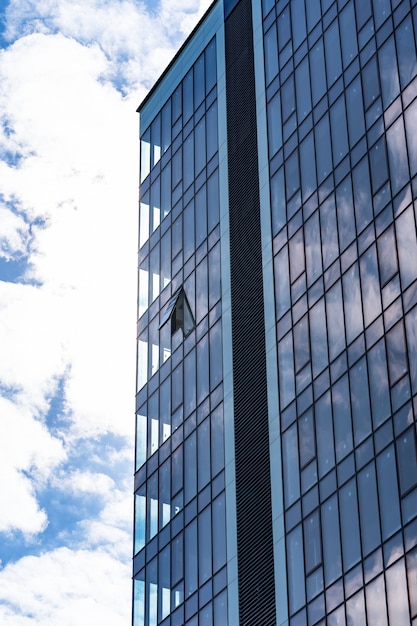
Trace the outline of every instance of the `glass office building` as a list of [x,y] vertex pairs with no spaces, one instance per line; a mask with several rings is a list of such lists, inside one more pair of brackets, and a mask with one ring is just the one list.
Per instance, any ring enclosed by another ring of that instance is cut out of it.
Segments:
[[133,620],[133,626],[307,626],[417,625],[417,232],[417,0],[216,0],[140,107],[140,211]]

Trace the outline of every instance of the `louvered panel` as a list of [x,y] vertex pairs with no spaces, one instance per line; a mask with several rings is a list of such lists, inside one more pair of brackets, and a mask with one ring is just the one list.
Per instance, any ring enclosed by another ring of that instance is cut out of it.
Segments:
[[235,417],[235,443],[239,609],[241,626],[271,626],[275,624],[275,603],[268,422],[265,341],[259,189],[257,150],[255,93],[251,12],[250,0],[240,0],[226,20],[226,82],[228,138],[231,277],[233,368]]

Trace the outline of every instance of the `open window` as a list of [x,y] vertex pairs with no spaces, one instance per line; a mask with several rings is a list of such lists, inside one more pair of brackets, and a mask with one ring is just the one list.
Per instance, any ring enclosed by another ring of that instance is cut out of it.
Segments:
[[181,328],[185,337],[188,336],[195,326],[195,321],[183,287],[180,287],[170,299],[167,304],[161,319],[160,328],[170,321],[171,325],[171,335]]

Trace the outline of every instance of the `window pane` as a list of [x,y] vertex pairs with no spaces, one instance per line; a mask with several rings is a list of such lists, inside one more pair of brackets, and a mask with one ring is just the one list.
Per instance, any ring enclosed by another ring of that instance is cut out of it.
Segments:
[[319,476],[321,477],[331,470],[334,466],[335,462],[332,413],[330,399],[330,392],[327,392],[323,397],[319,399],[315,406],[315,410],[317,437],[317,456],[319,472]]
[[364,135],[365,129],[361,84],[358,76],[349,86],[346,91],[346,106],[349,135],[350,144],[352,148],[360,138]]
[[282,126],[281,122],[280,99],[279,93],[277,93],[268,104],[268,136],[269,154],[270,158],[282,147]]
[[368,163],[368,159],[364,158],[353,170],[353,182],[354,194],[355,212],[357,232],[361,232],[370,222],[373,218],[372,201],[372,197],[370,185],[370,177]]
[[352,412],[354,432],[355,447],[361,442],[370,434],[372,429],[369,396],[368,377],[365,356],[350,370],[351,397],[352,399]]
[[278,60],[277,37],[275,22],[273,25],[265,35],[264,40],[265,65],[266,83],[268,85],[278,73]]
[[212,505],[213,525],[213,568],[214,572],[218,571],[226,562],[226,532],[225,509],[225,498],[224,494],[222,494],[215,499]]
[[391,386],[407,371],[407,365],[403,323],[401,322],[388,332],[386,339],[388,359],[389,375]]
[[322,561],[321,550],[320,525],[318,511],[308,516],[304,523],[305,551],[306,573],[314,570]]
[[374,195],[381,186],[385,183],[388,178],[388,168],[385,143],[385,139],[381,138],[373,148],[369,152],[370,159],[371,173],[372,188]]
[[322,298],[310,311],[310,326],[311,348],[312,355],[313,375],[315,376],[323,370],[328,365],[326,323],[324,305],[324,301]]
[[[317,104],[326,92],[327,87],[326,85],[325,66],[324,55],[323,40],[321,37],[310,52],[311,80],[311,84],[313,101],[313,105]],[[315,6],[315,3],[308,2],[306,6]]]
[[364,557],[371,553],[376,547],[380,545],[380,533],[377,489],[374,463],[371,463],[358,474],[358,496],[360,513],[362,548]]
[[184,476],[185,498],[186,503],[190,501],[196,494],[197,480],[196,437],[195,432],[185,440],[184,449],[184,466],[186,469]]
[[367,354],[368,363],[372,413],[373,423],[375,428],[384,422],[391,412],[388,382],[387,364],[384,340],[380,340]]
[[336,191],[336,199],[338,226],[340,250],[342,251],[346,249],[356,236],[354,208],[351,179],[349,175],[339,186]]
[[378,252],[379,269],[381,280],[381,285],[383,286],[397,273],[398,269],[395,241],[394,227],[390,226],[377,240]]
[[304,585],[299,582],[304,580],[303,548],[302,533],[301,525],[287,535],[287,548],[288,570],[288,583],[290,612],[294,614],[305,602],[305,596]]
[[297,103],[297,116],[300,123],[306,116],[307,116],[311,109],[311,99],[309,86],[310,84],[310,75],[308,61],[308,57],[307,56],[295,70],[296,99]]
[[332,390],[333,405],[336,457],[337,461],[339,461],[349,454],[353,448],[351,419],[350,398],[348,379],[346,375],[336,383]]
[[340,528],[337,501],[336,495],[333,495],[322,507],[322,529],[323,549],[324,567],[326,587],[335,581],[342,574],[339,528]]
[[401,493],[404,494],[417,484],[417,455],[415,429],[410,427],[396,442],[397,448],[397,456],[401,489]]
[[389,568],[386,572],[386,581],[388,605],[389,624],[409,624],[409,611],[407,593],[407,584],[405,572],[404,559],[400,559],[396,564]]
[[328,85],[330,87],[333,83],[340,75],[342,71],[341,55],[340,50],[340,41],[338,21],[336,19],[325,33],[325,44],[326,64]]
[[343,562],[345,572],[361,560],[361,551],[357,502],[356,486],[354,480],[352,480],[342,488],[339,496],[342,544]]
[[366,594],[367,616],[368,624],[377,624],[381,626],[387,626],[386,601],[386,595],[384,577],[382,574],[366,587]]
[[212,569],[211,540],[212,536],[211,523],[211,507],[209,506],[198,516],[198,542],[199,550],[198,554],[199,566],[199,585],[201,585],[211,577],[212,573]]
[[278,319],[290,308],[290,296],[289,273],[288,250],[285,246],[274,259],[276,303]]
[[185,140],[183,144],[183,167],[184,177],[183,175],[184,190],[187,189],[194,179],[194,134],[192,131],[189,136]]
[[184,552],[185,562],[185,593],[186,597],[190,596],[197,588],[198,584],[198,580],[197,557],[198,553],[197,536],[197,520],[195,520],[185,528],[185,548]]
[[315,438],[314,427],[313,412],[310,408],[299,420],[299,431],[300,453],[300,467],[304,467],[306,465],[316,456],[315,445]]
[[300,146],[300,164],[303,200],[307,199],[317,187],[314,145],[314,138],[313,133],[310,133],[303,141]]
[[355,263],[353,267],[343,276],[343,282],[344,304],[346,329],[347,343],[351,343],[363,330],[363,326],[361,300],[361,295],[359,279],[359,272],[358,263]]
[[375,320],[381,313],[381,300],[380,296],[381,290],[379,280],[378,266],[375,245],[372,245],[365,254],[361,257],[360,262],[362,289],[362,295],[364,315],[365,326],[367,326]]
[[416,229],[413,211],[413,207],[410,207],[399,216],[395,223],[400,270],[401,280],[403,289],[410,285],[417,277],[417,250]]
[[286,507],[290,506],[300,496],[299,473],[297,432],[296,423],[291,428],[284,433],[283,438],[283,456],[284,478],[284,488]]
[[342,295],[341,284],[340,280],[326,293],[326,301],[327,323],[330,361],[332,361],[346,346],[344,327],[344,319]]
[[357,47],[356,30],[354,8],[352,3],[349,3],[340,15],[340,30],[344,68],[348,65],[357,54]]
[[288,333],[279,343],[278,348],[278,356],[279,378],[280,388],[279,386],[281,404],[282,408],[288,405],[293,400],[295,395],[294,374],[293,349],[292,334]]
[[345,104],[344,96],[341,96],[332,106],[330,110],[333,154],[333,162],[335,166],[344,158],[348,151],[348,141]]
[[202,424],[198,428],[198,486],[199,491],[209,482],[211,474],[210,459],[210,421],[207,417]]
[[218,147],[218,137],[217,114],[217,103],[214,103],[207,112],[206,118],[207,156],[207,162],[211,159],[217,151]]
[[382,532],[383,540],[387,539],[399,529],[401,524],[398,493],[397,473],[396,469],[394,447],[391,445],[387,450],[377,457],[377,466],[380,506]]
[[306,260],[307,278],[308,285],[310,285],[321,275],[322,271],[321,239],[320,234],[319,214],[317,210],[306,223],[304,227],[305,249]]
[[393,195],[402,189],[407,183],[409,179],[408,161],[406,149],[406,144],[403,120],[401,116],[387,131],[387,139],[389,162],[391,178],[391,189]]
[[323,203],[320,208],[321,232],[323,263],[323,268],[326,269],[332,264],[339,254],[338,242],[335,199],[334,198],[334,194],[331,194]]
[[317,169],[318,183],[321,184],[330,173],[332,169],[331,147],[330,138],[330,131],[328,114],[326,114],[315,127],[315,140],[317,164]]

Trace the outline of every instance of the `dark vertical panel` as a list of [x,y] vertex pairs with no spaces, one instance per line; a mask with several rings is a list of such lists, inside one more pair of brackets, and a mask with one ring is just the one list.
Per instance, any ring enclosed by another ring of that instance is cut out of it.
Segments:
[[240,626],[271,626],[276,623],[275,604],[268,423],[261,241],[254,71],[251,0],[240,0],[226,18],[225,25],[226,53],[226,74],[230,224],[231,280],[233,367],[235,418],[236,486],[237,498],[237,532]]

